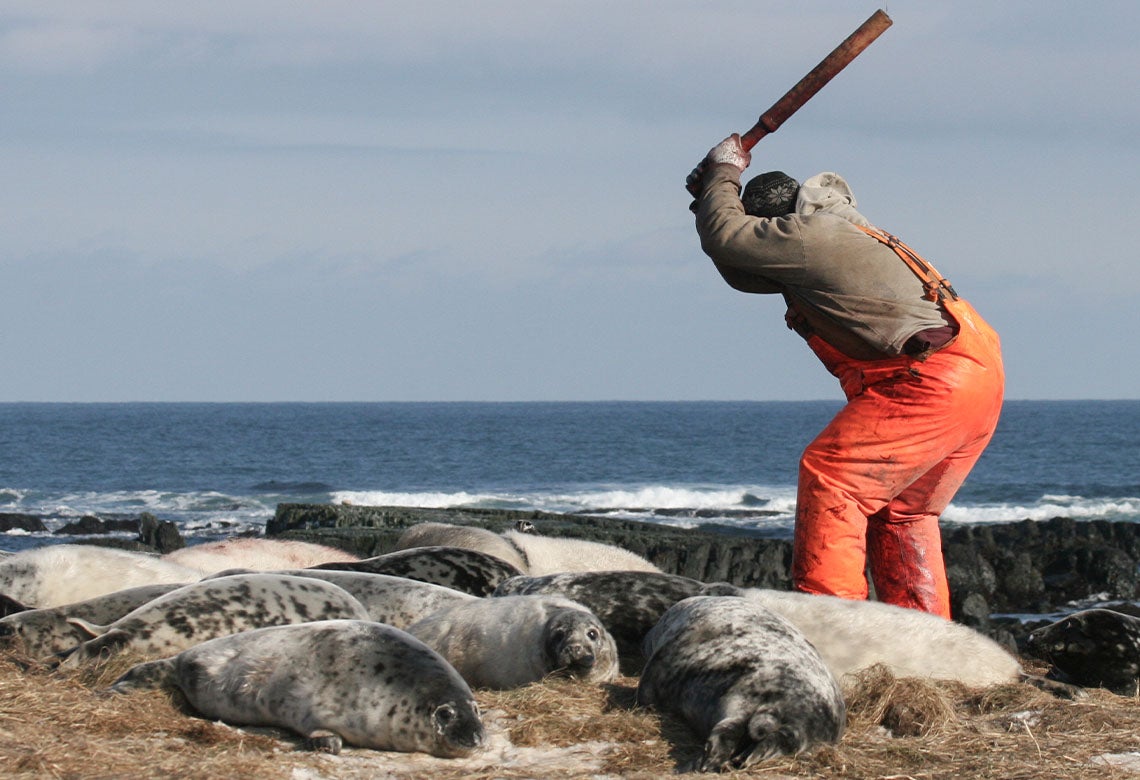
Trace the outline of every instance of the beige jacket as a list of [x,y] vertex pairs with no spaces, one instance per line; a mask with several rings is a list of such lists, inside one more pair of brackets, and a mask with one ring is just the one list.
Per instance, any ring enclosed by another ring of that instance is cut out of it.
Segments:
[[755,293],[783,293],[790,309],[805,318],[813,331],[836,348],[854,358],[871,359],[900,355],[908,338],[921,331],[946,325],[939,305],[923,297],[922,283],[889,247],[858,229],[855,224],[869,224],[855,209],[856,202],[841,177],[825,173],[803,182],[794,214],[771,219],[747,216],[740,200],[740,174],[733,165],[713,165],[705,175],[705,185],[697,204],[696,227],[704,250],[728,284],[740,291]]

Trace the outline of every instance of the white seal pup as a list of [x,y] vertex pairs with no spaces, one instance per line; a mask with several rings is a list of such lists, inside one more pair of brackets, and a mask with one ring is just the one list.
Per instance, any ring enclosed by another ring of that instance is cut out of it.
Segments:
[[529,571],[526,561],[517,547],[498,534],[485,528],[435,522],[423,522],[412,526],[405,530],[398,539],[394,547],[395,551],[420,547],[446,546],[477,550],[494,556],[508,562],[525,574]]
[[501,536],[520,551],[526,563],[526,573],[535,576],[562,572],[624,570],[659,572],[659,568],[641,556],[618,546],[575,538],[553,537],[527,532],[512,530],[504,532]]
[[443,586],[396,576],[353,571],[314,569],[291,569],[270,572],[275,574],[315,578],[334,584],[344,589],[360,602],[368,612],[372,620],[399,628],[404,628],[442,608],[479,598],[468,593]]
[[87,661],[100,660],[125,650],[148,656],[170,655],[212,638],[262,627],[334,619],[371,619],[366,609],[346,591],[334,584],[311,578],[255,573],[206,580],[186,585],[148,602],[106,626],[99,626],[73,618],[71,622],[88,631],[93,638],[75,647],[59,665],[64,668],[74,668]]
[[443,609],[408,627],[407,631],[422,640],[448,660],[472,687],[504,690],[522,686],[556,673],[591,682],[602,682],[614,679],[618,672],[618,656],[614,641],[596,616],[583,606],[561,597],[543,596],[505,596],[500,598],[480,599]]
[[357,561],[320,564],[312,569],[358,571],[404,577],[452,588],[477,596],[488,596],[500,582],[522,573],[517,567],[492,555],[480,551],[448,546],[433,546],[407,549]]
[[72,623],[69,619],[76,618],[95,624],[108,624],[154,599],[183,585],[176,583],[135,586],[83,601],[56,607],[28,610],[0,619],[0,645],[9,649],[17,649],[32,658],[42,659],[65,651],[90,638],[90,634]]
[[837,678],[876,664],[883,664],[897,677],[915,677],[957,681],[969,686],[984,686],[1017,681],[1024,678],[1020,662],[999,644],[972,628],[923,612],[874,601],[843,599],[839,597],[798,592],[748,588],[742,590],[746,598],[761,604],[787,619],[811,641]]
[[1136,697],[1140,681],[1140,618],[1110,609],[1096,608],[1077,612],[1049,625],[1032,631],[1026,641],[1026,653],[1049,662],[1063,680],[1081,686],[1105,688],[1121,695]]
[[258,629],[207,641],[170,658],[135,665],[109,689],[121,693],[160,686],[180,689],[192,707],[204,716],[237,725],[271,726],[290,730],[309,740],[309,746],[337,753],[342,743],[379,750],[429,753],[441,757],[465,757],[485,745],[485,734],[476,703],[467,684],[439,655],[403,631],[371,621],[333,620]]
[[633,571],[602,571],[598,572],[571,572],[538,576],[522,576],[509,579],[499,585],[492,595],[559,595],[584,605],[598,617],[615,640],[622,658],[640,658],[642,640],[668,608],[679,601],[697,595],[736,595],[740,590],[724,583],[707,584],[691,578],[659,572]]
[[358,556],[333,547],[294,540],[284,540],[255,537],[236,537],[225,540],[194,545],[173,551],[162,556],[164,560],[208,573],[212,573],[231,568],[241,568],[255,570],[270,570],[308,567],[328,562],[360,560]]
[[199,579],[203,575],[200,570],[166,561],[155,555],[92,545],[67,544],[53,545],[22,551],[0,559],[0,592],[31,608],[53,607],[85,600],[133,586],[161,583],[184,583]]
[[673,605],[645,638],[646,665],[637,688],[637,703],[678,714],[705,739],[704,753],[697,766],[701,772],[743,768],[778,754],[796,754],[814,743],[839,741],[846,723],[845,703],[838,683],[814,648],[794,626],[759,603],[738,597],[695,596]]

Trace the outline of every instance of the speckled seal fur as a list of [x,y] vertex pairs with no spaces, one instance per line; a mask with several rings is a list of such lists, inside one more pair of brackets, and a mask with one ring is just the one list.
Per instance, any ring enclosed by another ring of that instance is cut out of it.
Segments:
[[618,657],[615,643],[598,618],[582,605],[557,596],[505,596],[500,598],[480,599],[441,610],[410,626],[408,632],[418,637],[448,660],[472,687],[502,689],[518,687],[556,673],[592,682],[613,680],[618,672]]
[[28,610],[0,619],[0,646],[21,652],[31,657],[42,659],[67,650],[91,636],[69,621],[74,617],[90,623],[105,625],[117,620],[134,609],[185,584],[168,583],[132,587],[76,603],[48,608]]
[[1140,693],[1140,618],[1110,609],[1099,608],[1076,612],[1050,625],[1032,631],[1027,638],[1026,654],[1048,661],[1063,680],[1081,686],[1106,688],[1118,694],[1135,697]]
[[678,714],[705,739],[704,754],[696,767],[704,772],[746,767],[775,755],[797,753],[815,743],[839,741],[845,726],[846,710],[839,684],[817,652],[796,628],[772,611],[755,602],[737,597],[695,596],[673,605],[645,638],[646,665],[637,687],[637,703]]
[[584,605],[599,618],[616,642],[625,665],[640,667],[642,640],[668,608],[679,601],[697,595],[736,595],[740,590],[724,583],[707,584],[691,578],[658,572],[632,571],[604,571],[600,572],[571,572],[538,576],[523,576],[512,578],[500,584],[493,595],[559,595]]
[[430,546],[402,550],[355,562],[326,563],[310,569],[358,571],[404,577],[447,587],[477,596],[487,596],[505,579],[522,574],[517,567],[492,555],[480,551],[448,546]]
[[204,642],[171,658],[136,665],[114,683],[110,690],[120,693],[156,687],[179,688],[193,708],[203,715],[237,725],[270,726],[292,730],[308,740],[307,746],[336,753],[344,743],[363,748],[409,752],[423,752],[446,758],[469,755],[485,744],[485,733],[470,687],[438,654],[402,630],[370,621],[332,620],[253,630]]
[[145,604],[106,626],[99,626],[72,619],[73,623],[89,631],[95,637],[73,648],[59,666],[71,668],[127,650],[147,656],[169,655],[216,637],[262,627],[331,619],[370,619],[367,610],[347,592],[334,584],[311,578],[255,573],[201,581],[176,589]]
[[397,576],[353,571],[310,569],[295,569],[273,572],[279,574],[314,578],[329,582],[346,590],[364,606],[372,620],[399,628],[403,628],[445,607],[474,600],[476,596],[452,588]]

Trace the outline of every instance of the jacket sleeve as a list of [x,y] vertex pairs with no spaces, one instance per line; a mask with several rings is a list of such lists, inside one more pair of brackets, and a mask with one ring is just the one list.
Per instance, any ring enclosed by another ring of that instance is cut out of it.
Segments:
[[705,175],[705,185],[697,204],[696,227],[703,250],[712,260],[726,282],[737,290],[755,293],[779,293],[787,286],[800,284],[804,277],[804,252],[799,221],[795,216],[767,219],[746,215],[739,196],[741,186],[737,169],[730,165],[713,165]]

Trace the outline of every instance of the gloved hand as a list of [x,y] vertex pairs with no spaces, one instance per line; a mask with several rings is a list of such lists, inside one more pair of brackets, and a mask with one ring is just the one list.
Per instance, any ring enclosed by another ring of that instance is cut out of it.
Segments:
[[751,164],[751,153],[743,149],[739,133],[734,133],[712,148],[705,157],[693,170],[686,179],[686,188],[694,197],[698,197],[703,187],[703,177],[709,166],[716,164],[730,164],[736,166],[741,173]]

